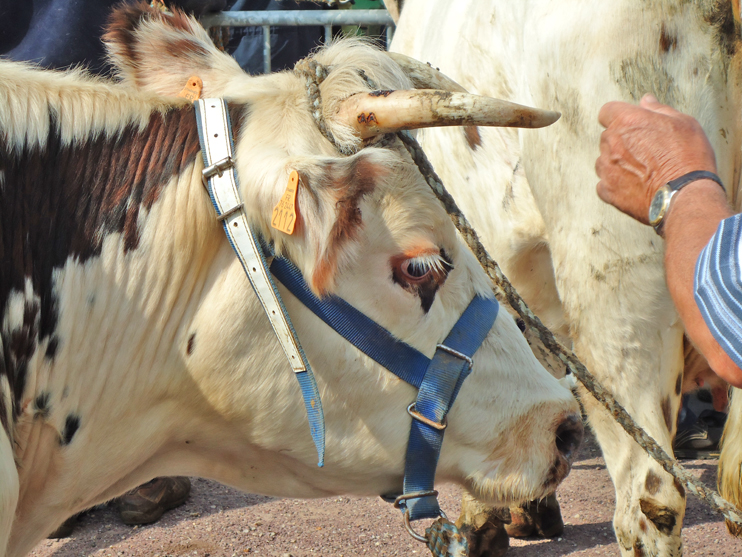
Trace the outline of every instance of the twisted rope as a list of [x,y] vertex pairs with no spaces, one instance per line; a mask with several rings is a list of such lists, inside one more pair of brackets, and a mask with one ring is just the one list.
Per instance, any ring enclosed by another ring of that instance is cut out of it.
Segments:
[[644,431],[615,399],[586,368],[572,351],[564,347],[553,334],[528,307],[480,242],[477,234],[441,182],[418,142],[407,133],[399,133],[400,138],[436,196],[442,203],[463,238],[493,282],[496,297],[501,301],[506,301],[526,323],[527,330],[573,374],[596,400],[600,402],[631,437],[669,473],[684,485],[686,489],[704,501],[714,510],[735,524],[742,524],[742,515],[738,509],[687,471],[664,451],[655,440]]
[[[496,298],[501,302],[506,302],[526,324],[526,338],[533,349],[543,356],[543,360],[553,367],[552,363],[557,362],[562,365],[578,379],[589,393],[606,409],[628,434],[657,462],[689,491],[730,522],[742,526],[742,513],[734,506],[683,468],[677,461],[669,457],[662,447],[638,425],[628,413],[587,369],[572,351],[563,346],[552,333],[529,308],[483,246],[476,232],[461,211],[438,177],[418,142],[407,132],[397,134],[431,189],[444,206],[457,229],[492,281]],[[319,84],[327,75],[327,70],[315,61],[301,60],[295,69],[307,76],[307,89],[313,109],[312,115],[323,134],[335,145],[334,139],[328,130],[322,117]]]

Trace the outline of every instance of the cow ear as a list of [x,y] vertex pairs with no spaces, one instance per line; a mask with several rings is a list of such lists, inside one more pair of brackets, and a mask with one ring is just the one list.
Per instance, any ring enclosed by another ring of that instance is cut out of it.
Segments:
[[216,48],[207,33],[195,19],[176,9],[171,13],[164,13],[142,2],[134,4],[122,4],[112,12],[103,38],[110,60],[118,77],[128,86],[166,96],[177,96],[183,89],[189,77],[196,75],[203,81],[203,97],[209,96],[209,90],[216,90],[222,86],[223,77],[243,72],[235,60]]
[[320,297],[334,290],[337,273],[357,257],[362,243],[358,241],[366,221],[362,210],[363,201],[376,193],[385,179],[393,162],[388,153],[381,150],[371,149],[350,157],[316,159],[295,164],[301,177],[299,193],[299,237],[297,242],[286,236],[274,234],[275,244],[303,269],[310,287]]

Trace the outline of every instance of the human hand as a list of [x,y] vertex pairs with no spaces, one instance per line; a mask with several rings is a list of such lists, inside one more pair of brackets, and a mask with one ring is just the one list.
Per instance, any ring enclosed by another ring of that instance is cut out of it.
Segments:
[[716,173],[716,165],[714,152],[700,124],[693,118],[658,102],[653,95],[645,95],[637,106],[622,102],[610,102],[604,105],[599,114],[599,122],[607,128],[601,135],[600,154],[596,162],[596,172],[600,180],[597,186],[597,193],[601,199],[643,223],[648,225],[648,212],[654,194],[662,185],[691,171],[704,170]]

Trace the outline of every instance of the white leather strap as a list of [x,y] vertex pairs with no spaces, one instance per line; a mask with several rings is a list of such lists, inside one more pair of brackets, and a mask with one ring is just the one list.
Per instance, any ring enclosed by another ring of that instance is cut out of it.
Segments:
[[269,277],[267,266],[247,221],[232,162],[233,156],[227,104],[221,99],[201,99],[196,101],[200,122],[201,144],[205,159],[204,181],[226,233],[267,315],[290,364],[294,372],[303,372],[307,369],[297,340],[294,335],[288,316],[275,287]]

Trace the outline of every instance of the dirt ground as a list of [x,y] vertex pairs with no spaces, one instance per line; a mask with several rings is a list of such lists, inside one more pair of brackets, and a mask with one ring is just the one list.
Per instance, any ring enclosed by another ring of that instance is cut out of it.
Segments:
[[[343,557],[360,555],[375,556],[400,555],[426,557],[430,555],[425,547],[407,536],[399,512],[377,498],[339,497],[314,501],[281,499],[245,494],[208,480],[193,479],[192,495],[185,505],[169,513],[154,525],[133,528],[121,524],[113,506],[99,507],[83,517],[71,538],[57,541],[43,540],[30,554],[39,557],[109,556],[161,557],[174,556],[223,557],[253,555],[272,557],[302,557],[316,555]],[[566,527],[563,537],[550,540],[511,540],[510,557],[616,556],[620,554],[611,527],[614,499],[613,489],[597,446],[588,439],[569,476],[558,492]],[[688,502],[683,535],[686,555],[715,557],[742,556],[742,540],[735,540],[727,534],[722,520],[692,496]],[[716,485],[716,461],[683,461],[684,465],[708,485]],[[459,513],[460,489],[445,485],[441,490],[441,505],[451,518]]]

